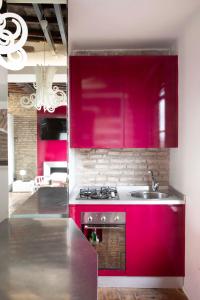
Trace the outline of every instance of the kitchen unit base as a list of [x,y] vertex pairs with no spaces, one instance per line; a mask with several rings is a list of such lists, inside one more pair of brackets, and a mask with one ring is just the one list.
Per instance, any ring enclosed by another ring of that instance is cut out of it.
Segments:
[[[81,217],[82,213],[101,213],[103,215],[109,212],[114,213],[126,213],[126,255],[125,253],[126,266],[126,270],[113,270],[107,269],[103,270],[99,270],[99,276],[112,276],[157,277],[157,278],[162,277],[184,277],[185,273],[185,205],[102,205],[73,205],[69,204],[69,214],[71,218],[73,218],[77,225],[81,228]],[[113,240],[109,238],[108,242]],[[89,219],[92,225],[92,220]]]
[[98,287],[106,287],[127,288],[182,288],[184,283],[184,277],[141,277],[121,276],[99,276],[98,279]]

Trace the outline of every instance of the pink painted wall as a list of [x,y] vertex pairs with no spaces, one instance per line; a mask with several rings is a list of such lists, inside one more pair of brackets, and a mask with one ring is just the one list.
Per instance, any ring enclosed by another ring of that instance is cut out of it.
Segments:
[[48,117],[65,117],[67,112],[66,106],[60,106],[62,107],[58,107],[54,113],[50,113],[42,111],[38,111],[37,114],[37,174],[39,175],[43,175],[43,162],[46,161],[64,161],[68,160],[68,142],[63,140],[41,140],[40,137],[40,133],[39,122],[41,118]]

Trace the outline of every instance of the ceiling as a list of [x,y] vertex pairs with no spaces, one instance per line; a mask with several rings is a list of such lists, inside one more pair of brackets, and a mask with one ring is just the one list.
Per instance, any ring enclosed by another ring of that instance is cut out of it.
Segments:
[[[21,70],[17,71],[9,71],[8,76],[8,82],[11,83],[25,83],[23,82],[31,83],[36,81],[36,67],[34,66],[28,66],[30,67],[25,67]],[[64,66],[58,66],[57,64],[56,69],[56,73],[54,77],[54,81],[56,82],[65,83],[67,82],[67,76],[66,67]]]
[[[44,64],[44,47],[46,65],[63,66],[67,66],[67,38],[68,42],[69,50],[91,50],[150,48],[172,48],[176,44],[176,40],[186,22],[200,7],[200,0],[69,0],[65,2],[69,4],[57,4],[64,1],[40,1],[34,0],[31,5],[31,1],[7,0],[8,11],[20,14],[28,24],[29,32],[28,40],[25,46],[28,56],[28,60],[25,66],[34,66],[37,64]],[[42,29],[41,20],[46,20],[48,23],[47,34]],[[44,4],[43,2],[52,2],[52,4]],[[64,39],[61,27],[64,31]],[[12,29],[11,23],[9,28]]]
[[[57,65],[61,66],[66,65],[67,61],[66,57],[67,53],[67,15],[67,4],[55,4],[52,0],[52,4],[40,4],[35,2],[34,0],[32,4],[28,3],[23,3],[25,1],[21,1],[22,3],[12,3],[12,0],[7,2],[7,11],[11,13],[17,13],[24,19],[28,26],[28,39],[24,47],[24,48],[28,55],[27,66],[33,66],[37,64],[44,64],[44,50],[45,52],[45,58],[46,64],[51,65]],[[7,25],[7,28],[12,32],[14,32],[16,27],[15,27],[14,23],[10,21]],[[45,29],[43,21],[46,22],[47,26]]]
[[137,47],[169,47],[174,43],[187,21],[200,6],[200,0],[68,0],[69,20],[69,50],[99,49],[129,49]]
[[[52,37],[52,44],[57,44],[55,43],[62,44],[62,41],[60,32],[57,19],[56,17],[55,8],[53,4],[35,4],[35,6],[31,4],[27,4],[23,3],[23,4],[7,4],[7,11],[19,14],[26,22],[28,26],[28,42],[35,41],[42,41],[46,40],[41,26],[39,21],[38,14],[39,11],[42,19],[47,20],[48,24],[48,29],[49,33]],[[63,23],[67,25],[67,18],[66,5],[59,5],[61,12],[61,18],[63,19]],[[10,23],[9,28],[15,28],[14,23]]]

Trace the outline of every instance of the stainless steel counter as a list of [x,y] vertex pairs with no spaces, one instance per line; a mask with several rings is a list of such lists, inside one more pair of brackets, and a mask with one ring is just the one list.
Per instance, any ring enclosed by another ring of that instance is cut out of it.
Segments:
[[71,219],[10,219],[0,223],[0,300],[97,300],[97,255],[93,248],[88,242],[81,232]]
[[50,217],[54,217],[58,218],[63,217],[67,217],[68,199],[68,192],[67,188],[63,187],[42,187],[32,195],[21,205],[19,207],[14,213],[11,217],[18,218],[22,218],[29,217],[27,218],[38,217],[46,218]]

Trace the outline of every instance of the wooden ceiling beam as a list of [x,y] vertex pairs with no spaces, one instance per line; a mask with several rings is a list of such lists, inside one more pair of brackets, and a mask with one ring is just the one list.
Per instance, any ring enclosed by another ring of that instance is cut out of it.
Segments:
[[67,47],[67,40],[65,26],[62,13],[61,8],[62,7],[58,4],[54,4],[54,7],[55,11],[58,24],[59,28],[62,41],[62,42],[66,49]]
[[[23,18],[24,18],[27,24],[33,24],[38,25],[38,18],[33,16],[28,16],[21,14],[19,15]],[[52,17],[48,17],[47,19],[49,24],[52,25],[58,25],[57,20],[57,19]],[[12,26],[12,23],[9,19],[8,21],[9,25],[11,24]],[[14,28],[14,25],[13,26]]]
[[47,22],[44,17],[41,6],[37,4],[33,3],[33,6],[39,22],[42,30],[44,34],[46,40],[53,54],[55,54],[55,47],[53,39],[50,31],[48,27],[48,23],[46,27],[44,21],[46,21]]
[[35,89],[31,83],[25,83],[26,86],[31,93],[35,93],[36,90]]

